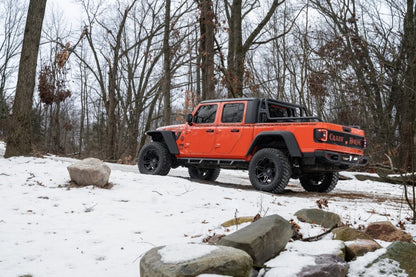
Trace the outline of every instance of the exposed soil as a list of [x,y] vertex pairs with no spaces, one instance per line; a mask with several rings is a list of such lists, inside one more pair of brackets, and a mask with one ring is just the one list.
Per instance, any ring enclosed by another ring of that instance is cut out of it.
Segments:
[[[266,192],[258,192],[273,195],[282,195],[288,197],[313,198],[319,198],[336,199],[338,198],[351,200],[366,201],[371,200],[371,202],[376,202],[380,203],[385,202],[406,203],[406,199],[395,196],[386,194],[377,194],[365,193],[346,191],[339,190],[328,193],[324,193],[310,192],[305,191],[299,186],[293,183],[289,183],[286,188],[284,192],[280,194],[274,194]],[[252,186],[220,182],[214,182],[199,180],[192,179],[192,181],[196,182],[228,188],[257,191]],[[177,176],[178,178],[189,179],[188,177]]]

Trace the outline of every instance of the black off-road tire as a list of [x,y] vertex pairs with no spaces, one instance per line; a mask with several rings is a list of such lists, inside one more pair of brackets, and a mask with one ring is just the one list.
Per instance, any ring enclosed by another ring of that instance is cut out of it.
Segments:
[[193,167],[189,167],[188,170],[188,172],[192,180],[193,179],[203,180],[210,181],[215,181],[218,177],[220,173],[220,169],[218,168],[203,168]]
[[300,182],[302,186],[306,191],[313,192],[327,193],[331,191],[336,187],[339,177],[339,173],[337,172],[328,172],[330,173],[318,174],[305,174],[300,177]]
[[171,169],[172,163],[172,158],[165,144],[160,142],[150,142],[144,146],[141,150],[139,154],[138,161],[138,166],[140,173],[144,174],[155,175],[167,175]]
[[249,177],[252,185],[255,189],[263,191],[275,193],[279,193],[283,192],[285,188],[289,181],[291,174],[291,170],[289,162],[287,156],[281,151],[277,149],[271,148],[264,148],[255,153],[249,165]]

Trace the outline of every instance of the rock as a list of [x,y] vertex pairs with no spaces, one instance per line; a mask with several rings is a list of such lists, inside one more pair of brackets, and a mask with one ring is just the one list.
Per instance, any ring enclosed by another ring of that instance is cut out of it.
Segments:
[[298,277],[343,277],[347,276],[348,272],[349,266],[343,259],[338,256],[334,255],[320,255],[315,258],[315,265],[312,265],[304,267],[301,272],[296,275]]
[[398,273],[403,273],[403,269],[409,276],[416,276],[416,245],[406,242],[398,241],[393,243],[386,248],[386,253],[382,255],[374,261],[371,265],[367,266],[370,270],[374,267],[381,267],[376,264],[392,264],[392,261],[396,262],[396,268],[394,272],[389,272],[388,276],[398,276]]
[[333,235],[333,239],[337,240],[348,241],[353,241],[359,239],[372,240],[372,238],[368,235],[361,231],[348,227],[341,227],[333,230],[332,231]]
[[279,252],[283,250],[293,234],[293,231],[289,222],[278,215],[273,215],[264,217],[237,231],[221,239],[218,243],[220,245],[229,246],[243,250],[251,256],[255,266],[261,266],[268,260],[276,256]]
[[98,159],[92,158],[88,158],[77,162],[67,167],[71,180],[77,184],[81,186],[93,185],[99,187],[104,187],[107,185],[111,171],[109,167],[102,161]]
[[373,252],[376,250],[381,248],[381,247],[377,242],[373,240],[363,239],[358,239],[353,241],[349,241],[345,243],[346,247],[345,249],[346,251],[346,261],[350,261],[355,259],[357,257],[362,256],[367,253],[369,252]]
[[317,224],[322,226],[326,228],[331,228],[335,226],[341,226],[342,224],[340,216],[334,213],[324,211],[320,209],[303,209],[296,212],[295,215],[300,221],[313,224]]
[[296,241],[294,242],[289,242],[284,252],[281,252],[278,256],[271,260],[266,262],[266,266],[270,269],[260,271],[260,276],[265,273],[266,277],[282,276],[286,277],[299,276],[344,276],[348,270],[348,264],[343,260],[345,246],[343,241],[325,240],[319,240],[321,241],[309,242]]
[[184,244],[182,245],[176,245],[156,247],[150,250],[141,258],[140,265],[140,276],[145,277],[168,277],[191,276],[197,276],[201,274],[215,274],[219,275],[249,277],[250,276],[253,262],[249,255],[243,251],[234,248],[223,246],[216,246],[200,244]]
[[376,222],[372,223],[366,228],[365,233],[375,239],[378,239],[390,242],[396,241],[400,241],[413,242],[413,239],[411,235],[401,230],[396,228],[391,222],[387,221],[383,221],[381,222]]

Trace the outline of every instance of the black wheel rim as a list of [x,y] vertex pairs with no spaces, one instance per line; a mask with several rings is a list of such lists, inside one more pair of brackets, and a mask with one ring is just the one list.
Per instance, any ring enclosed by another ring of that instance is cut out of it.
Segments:
[[207,169],[197,169],[198,175],[202,178],[206,177],[208,173],[209,170]]
[[265,158],[261,160],[256,164],[255,175],[259,183],[266,185],[271,184],[274,179],[276,176],[276,167],[275,163],[271,160],[267,158]]
[[143,166],[147,171],[152,172],[156,170],[159,164],[159,157],[156,152],[155,150],[150,150],[146,152],[143,158]]
[[311,185],[316,186],[320,186],[323,182],[325,178],[325,176],[323,175],[314,175],[316,176],[312,176],[311,180],[310,178],[311,184]]

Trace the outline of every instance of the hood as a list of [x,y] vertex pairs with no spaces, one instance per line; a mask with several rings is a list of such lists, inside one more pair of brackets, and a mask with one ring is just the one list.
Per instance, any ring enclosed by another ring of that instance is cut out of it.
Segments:
[[157,128],[157,130],[164,131],[162,130],[169,131],[167,130],[172,131],[180,131],[184,129],[185,128],[185,124],[179,124],[177,125],[170,125]]

